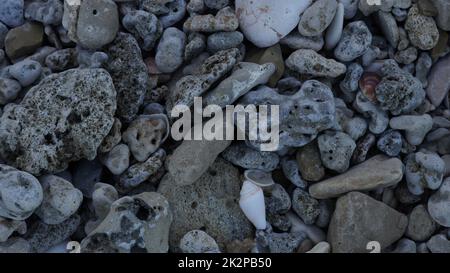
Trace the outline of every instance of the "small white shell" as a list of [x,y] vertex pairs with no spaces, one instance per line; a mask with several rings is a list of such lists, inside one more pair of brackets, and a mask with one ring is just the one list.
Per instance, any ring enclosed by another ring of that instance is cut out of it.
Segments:
[[264,198],[263,192],[261,188],[248,180],[245,180],[243,183],[240,194],[239,204],[243,212],[246,216],[253,224],[257,229],[266,229],[266,218]]
[[246,170],[244,173],[244,177],[249,181],[258,186],[263,187],[267,187],[275,184],[271,177],[271,174],[260,170]]

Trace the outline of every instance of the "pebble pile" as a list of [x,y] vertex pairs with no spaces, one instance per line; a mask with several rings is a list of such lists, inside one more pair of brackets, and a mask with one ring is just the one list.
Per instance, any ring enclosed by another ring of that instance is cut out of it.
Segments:
[[[127,253],[131,252],[236,253],[315,253],[370,252],[374,243],[385,253],[450,253],[450,2],[446,0],[411,0],[381,1],[379,6],[367,0],[0,0],[0,253],[66,252],[67,242],[78,241],[81,252]],[[280,105],[279,145],[276,151],[263,151],[258,141],[228,140],[175,140],[170,133],[175,120],[171,115],[174,105],[193,106],[195,97],[202,97],[204,105]]]

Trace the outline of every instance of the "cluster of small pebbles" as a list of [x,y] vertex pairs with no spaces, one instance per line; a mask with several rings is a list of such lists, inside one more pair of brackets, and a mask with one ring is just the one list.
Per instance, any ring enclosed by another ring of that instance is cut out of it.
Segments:
[[[382,0],[378,6],[370,0],[62,0],[0,0],[0,253],[66,252],[69,241],[79,242],[81,252],[277,253],[370,252],[376,243],[384,253],[450,253],[450,0]],[[279,147],[274,151],[264,151],[259,141],[229,140],[175,140],[170,133],[174,119],[171,115],[173,107],[178,105],[193,106],[195,97],[202,97],[204,105],[279,105]],[[262,211],[252,217],[244,208],[244,185],[261,192]],[[266,174],[256,178],[254,186],[245,184],[244,172],[249,170]]]

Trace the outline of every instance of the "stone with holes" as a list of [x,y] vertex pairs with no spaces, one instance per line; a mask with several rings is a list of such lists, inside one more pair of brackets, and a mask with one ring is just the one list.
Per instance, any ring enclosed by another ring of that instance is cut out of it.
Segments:
[[97,149],[103,139],[108,133],[114,121],[113,116],[116,109],[116,92],[111,77],[104,69],[73,69],[57,74],[52,74],[30,89],[20,104],[11,104],[6,107],[0,121],[0,154],[10,164],[33,174],[62,171],[66,168],[69,162],[85,158],[90,160],[94,159],[97,153]]

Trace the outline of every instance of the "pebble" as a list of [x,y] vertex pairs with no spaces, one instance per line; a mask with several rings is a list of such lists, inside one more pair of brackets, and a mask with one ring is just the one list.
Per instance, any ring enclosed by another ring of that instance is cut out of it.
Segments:
[[374,0],[360,0],[359,3],[358,7],[361,12],[366,16],[367,16],[379,10],[381,10],[387,12],[391,11],[392,8],[396,0],[380,0],[378,3],[380,4],[374,4]]
[[50,0],[46,1],[38,0],[39,1],[34,1],[26,5],[25,12],[25,19],[37,21],[42,23],[45,25],[57,25],[61,24],[64,11],[64,6],[62,2],[58,0]]
[[354,152],[352,158],[352,162],[356,164],[360,163],[366,160],[367,155],[372,146],[375,144],[376,139],[374,135],[370,133],[368,133],[358,141]]
[[323,163],[326,168],[336,171],[340,173],[345,172],[348,168],[350,164],[350,160],[353,153],[356,147],[354,140],[348,135],[344,133],[340,132],[328,132],[328,131],[318,137],[318,145],[321,157]]
[[424,191],[425,188],[430,188],[428,189],[434,190],[438,189],[441,185],[443,179],[443,175],[445,170],[445,162],[436,154],[427,152],[425,153],[420,151],[416,153],[410,154],[406,157],[405,168],[405,175],[408,187],[411,193],[417,195],[421,195]]
[[308,225],[303,222],[295,213],[290,211],[286,214],[289,220],[291,221],[292,225],[291,232],[296,232],[305,233],[305,234],[311,242],[316,244],[322,241],[326,240],[326,235],[323,230],[319,228],[315,225]]
[[[421,81],[424,88],[428,86],[428,80],[427,78],[431,69],[433,63],[430,54],[426,53],[427,52],[422,52],[417,60],[415,69],[416,67],[416,72],[415,76]],[[428,97],[429,98],[430,98],[428,94],[428,89],[426,90]]]
[[368,49],[372,42],[372,35],[366,25],[363,21],[357,21],[347,24],[344,29],[342,36],[339,42],[334,51],[334,55],[338,60],[343,62],[347,62],[351,61],[364,54]]
[[396,158],[389,158],[383,155],[377,155],[372,157],[360,164],[353,167],[346,172],[337,176],[332,177],[310,186],[309,191],[312,197],[320,199],[324,199],[333,198],[352,191],[368,191],[393,186],[400,182],[403,176],[403,166],[401,161]]
[[204,35],[199,33],[193,33],[189,34],[187,38],[187,42],[185,48],[184,57],[184,61],[189,61],[200,55],[205,50],[206,46],[206,39]]
[[181,239],[179,249],[184,253],[221,253],[218,246],[214,239],[205,232],[201,230],[192,230],[185,234]]
[[449,212],[450,208],[449,204],[450,204],[449,200],[450,192],[450,179],[446,178],[438,190],[432,195],[430,197],[428,201],[428,211],[432,219],[437,222],[440,226],[450,227],[450,214]]
[[[195,229],[201,229],[214,238],[221,249],[228,243],[234,240],[243,240],[250,237],[254,230],[252,225],[247,219],[240,208],[238,202],[241,183],[238,170],[229,163],[222,159],[218,158],[193,184],[182,186],[178,185],[178,178],[173,178],[170,174],[165,175],[158,188],[158,192],[162,193],[168,200],[171,205],[171,209],[174,214],[174,220],[170,229],[170,247],[171,251],[177,251],[179,248],[179,240],[188,232]],[[184,168],[178,168],[179,171]]]
[[115,175],[119,175],[123,173],[129,166],[130,162],[129,158],[130,156],[130,151],[127,145],[125,144],[119,144],[113,148],[112,149],[106,156],[103,160],[103,164],[107,167],[110,172]]
[[147,51],[152,50],[156,42],[163,33],[163,27],[161,23],[155,15],[141,10],[136,10],[128,13],[123,17],[122,22],[123,26],[131,33],[137,38],[142,45],[142,49]]
[[389,246],[396,241],[401,238],[405,231],[408,223],[407,217],[403,214],[382,203],[362,193],[356,192],[351,192],[337,199],[336,207],[329,226],[327,241],[330,243],[333,253],[359,253],[368,251],[366,248],[368,239],[378,241],[383,249]]
[[237,0],[235,4],[236,15],[239,21],[239,25],[247,40],[248,40],[258,47],[262,48],[269,47],[275,44],[281,39],[291,32],[298,24],[300,19],[299,15],[306,9],[311,2],[310,0],[302,1],[291,1],[287,0],[277,1],[272,0],[254,1]]
[[302,178],[308,181],[319,181],[323,178],[325,174],[325,170],[322,164],[320,157],[320,153],[317,146],[316,142],[312,142],[298,149],[296,156],[297,161]]
[[117,5],[111,0],[95,0],[93,1],[82,1],[78,11],[76,24],[76,41],[88,49],[98,49],[112,42],[116,36],[119,29],[119,23]]
[[438,235],[434,235],[426,244],[431,253],[449,253],[450,251],[450,242],[446,237],[445,235],[441,234],[436,234]]
[[397,243],[396,248],[390,253],[417,253],[417,247],[415,242],[411,240],[405,238],[401,238]]
[[160,40],[156,50],[155,60],[158,70],[164,73],[171,73],[175,71],[183,62],[184,58],[184,52],[186,40],[186,35],[181,31],[173,27],[165,29],[161,39]]
[[219,51],[237,47],[243,42],[244,37],[242,33],[238,31],[235,31],[231,32],[217,32],[212,34],[208,36],[207,41],[207,49],[210,53],[214,53]]
[[365,119],[358,116],[352,118],[347,122],[345,123],[344,128],[344,132],[348,135],[355,141],[356,141],[361,137],[365,135],[367,128],[367,123]]
[[432,2],[435,6],[437,10],[438,15],[436,19],[436,22],[439,27],[440,28],[445,31],[450,31],[450,4],[448,1],[442,0],[436,0]]
[[89,234],[98,227],[98,226],[105,218],[108,214],[110,210],[112,203],[118,199],[119,199],[117,190],[111,185],[99,182],[95,184],[93,193],[92,194],[92,204],[95,214],[95,219],[90,220],[86,222],[84,229],[85,233]]
[[356,14],[358,10],[358,0],[339,0],[339,3],[342,3],[344,6],[344,18],[348,20],[348,19],[352,19]]
[[444,75],[448,75],[450,72],[450,55],[439,60],[438,62],[434,63],[428,76],[428,86],[426,90],[427,96],[435,107],[439,106],[447,95],[450,89],[450,80]]
[[310,49],[316,51],[320,51],[323,47],[325,42],[323,36],[320,35],[316,36],[309,37],[301,35],[298,31],[293,31],[290,33],[285,37],[281,39],[279,43],[282,45],[285,45],[292,49]]
[[320,213],[319,203],[315,198],[311,197],[309,193],[297,187],[293,192],[292,197],[292,208],[295,213],[301,218],[304,223],[309,225],[313,224],[316,220]]
[[421,15],[417,6],[418,5],[413,5],[411,9],[409,10],[408,17],[405,23],[405,29],[408,33],[409,38],[412,44],[418,48],[422,50],[429,50],[433,48],[438,42],[439,34],[436,24],[433,18],[427,16]]
[[6,241],[7,242],[0,243],[0,253],[4,254],[5,253],[31,253],[31,247],[27,240],[24,239],[19,237],[13,237]]
[[8,239],[15,231],[19,234],[24,235],[25,234],[27,230],[26,226],[26,222],[24,221],[11,220],[0,217],[0,243],[3,243],[9,240]]
[[188,18],[185,22],[183,26],[184,29],[193,32],[209,32],[230,31],[234,31],[238,28],[239,24],[238,19],[236,15],[230,7],[226,7],[216,12],[218,13],[214,16],[210,14],[204,15],[195,15]]
[[378,11],[377,13],[377,17],[378,23],[385,37],[390,44],[393,48],[397,47],[399,40],[399,29],[397,25],[397,23],[394,17],[391,13],[384,12],[382,11]]
[[303,74],[308,74],[313,76],[335,78],[345,73],[346,71],[346,66],[332,59],[328,59],[319,54],[312,50],[308,49],[299,49],[294,52],[286,59],[285,63],[288,68],[296,72]]
[[185,15],[186,11],[186,1],[184,0],[176,0],[172,1],[166,5],[169,11],[163,15],[159,17],[159,19],[163,27],[163,28],[167,28],[175,24],[181,20]]
[[4,41],[5,47],[5,51],[7,55],[10,59],[16,59],[32,53],[42,45],[44,33],[42,25],[35,23],[31,23],[27,22],[27,23],[15,28],[10,29],[6,36]]
[[347,68],[346,74],[344,79],[340,82],[340,87],[342,91],[347,92],[354,92],[358,90],[359,85],[359,81],[364,71],[363,67],[360,64],[356,63],[351,63]]
[[[4,41],[6,36],[8,32],[8,28],[0,21],[0,49],[3,49],[4,47]],[[4,55],[4,51],[2,54],[3,56],[0,60],[3,59]],[[1,60],[0,63],[1,65]]]
[[18,95],[22,88],[19,82],[15,80],[6,78],[0,78],[0,105],[5,105],[12,101],[16,99]]
[[330,25],[332,21],[335,16],[338,6],[336,0],[318,0],[308,7],[304,12],[301,17],[298,27],[299,33],[307,37],[320,35]]
[[268,48],[257,50],[255,54],[252,57],[249,52],[246,55],[249,61],[252,60],[251,62],[255,62],[261,65],[268,63],[273,63],[275,66],[275,71],[269,79],[267,85],[270,87],[275,87],[279,81],[283,76],[285,71],[284,56],[283,58],[282,50],[280,44],[275,45]]
[[438,11],[436,7],[435,8],[435,3],[437,3],[437,1],[429,0],[418,0],[417,3],[420,13],[426,16],[436,16],[438,15]]
[[241,167],[245,169],[258,169],[263,171],[270,172],[276,169],[280,161],[279,157],[276,153],[272,152],[264,151],[258,151],[253,149],[249,147],[245,144],[241,142],[236,143],[231,145],[222,152],[221,156],[228,161],[233,164]]
[[114,117],[114,122],[111,129],[108,134],[103,140],[98,149],[99,153],[106,153],[112,150],[112,148],[119,144],[121,140],[121,131],[122,125],[119,119],[115,118]]
[[426,209],[423,205],[419,205],[414,208],[408,216],[408,225],[406,231],[406,235],[412,239],[416,241],[424,241],[428,240],[435,231],[437,227],[436,223],[434,221],[430,216]]
[[134,158],[140,162],[146,161],[148,157],[159,148],[162,143],[167,139],[169,132],[169,122],[167,118],[164,114],[156,114],[152,115],[141,115],[132,121],[126,130],[122,134],[122,139],[128,146]]
[[269,215],[279,215],[287,213],[291,208],[292,205],[291,198],[282,185],[276,183],[266,191],[264,193],[264,197],[266,210]]
[[58,50],[48,55],[45,59],[45,63],[48,68],[55,72],[60,72],[69,69],[74,68],[78,66],[78,59],[77,61],[78,54],[77,50],[74,48],[67,48],[69,49],[64,49]]
[[296,186],[302,188],[306,188],[306,184],[302,179],[300,176],[299,172],[299,168],[297,163],[296,160],[292,159],[287,159],[289,158],[285,157],[281,160],[281,164],[282,170],[286,178],[290,181]]
[[418,116],[408,115],[404,115],[392,118],[389,122],[390,127],[394,129],[401,130],[405,131],[406,140],[412,145],[418,145],[422,143],[427,133],[432,129],[433,121],[430,115],[424,114],[425,115]]
[[326,49],[329,50],[333,49],[338,43],[341,37],[343,29],[344,17],[344,6],[342,3],[338,3],[337,10],[333,20],[328,28],[325,36],[326,44]]
[[399,155],[401,151],[402,147],[402,136],[399,131],[391,130],[386,130],[380,137],[377,142],[377,148],[384,153],[389,156],[394,157]]
[[394,57],[394,58],[398,63],[405,64],[411,64],[416,61],[416,60],[418,56],[418,52],[416,48],[414,47],[409,47],[406,49],[401,51],[397,51],[397,52]]
[[[150,12],[156,15],[161,15],[169,13],[169,8],[167,5],[171,2],[173,2],[173,0],[140,0],[139,3],[139,8],[145,11]],[[122,2],[126,2],[129,0],[122,0]],[[120,3],[121,0],[119,0]]]
[[5,24],[10,27],[17,27],[23,24],[24,22],[24,1],[22,0],[5,0],[3,1],[2,2],[2,7],[0,10],[0,21],[1,21]]
[[36,214],[45,224],[52,225],[57,225],[67,220],[75,213],[76,213],[81,204],[83,197],[82,193],[69,182],[59,177],[52,175],[43,175],[39,179],[43,189],[43,200],[41,206],[37,209]]
[[321,242],[317,244],[313,247],[313,248],[306,252],[307,253],[330,253],[331,249],[331,247],[329,243],[327,242]]
[[[21,103],[5,109],[5,113],[10,113],[2,116],[0,124],[2,128],[0,136],[1,147],[0,155],[13,165],[33,174],[39,174],[45,172],[55,172],[64,170],[70,161],[74,161],[84,158],[91,159],[95,158],[97,149],[103,139],[108,133],[113,123],[113,115],[116,108],[116,94],[111,77],[104,69],[73,69],[58,74],[54,74],[47,77],[31,89]],[[22,156],[13,156],[19,148]],[[45,114],[34,114],[37,108]],[[80,88],[73,87],[83,82]],[[94,94],[90,90],[97,90]],[[60,110],[64,104],[64,111]],[[95,120],[89,116],[96,116]]]
[[42,67],[40,63],[32,60],[25,60],[20,62],[16,63],[9,68],[9,74],[14,78],[24,87],[31,85],[34,82],[40,77],[42,71]]

